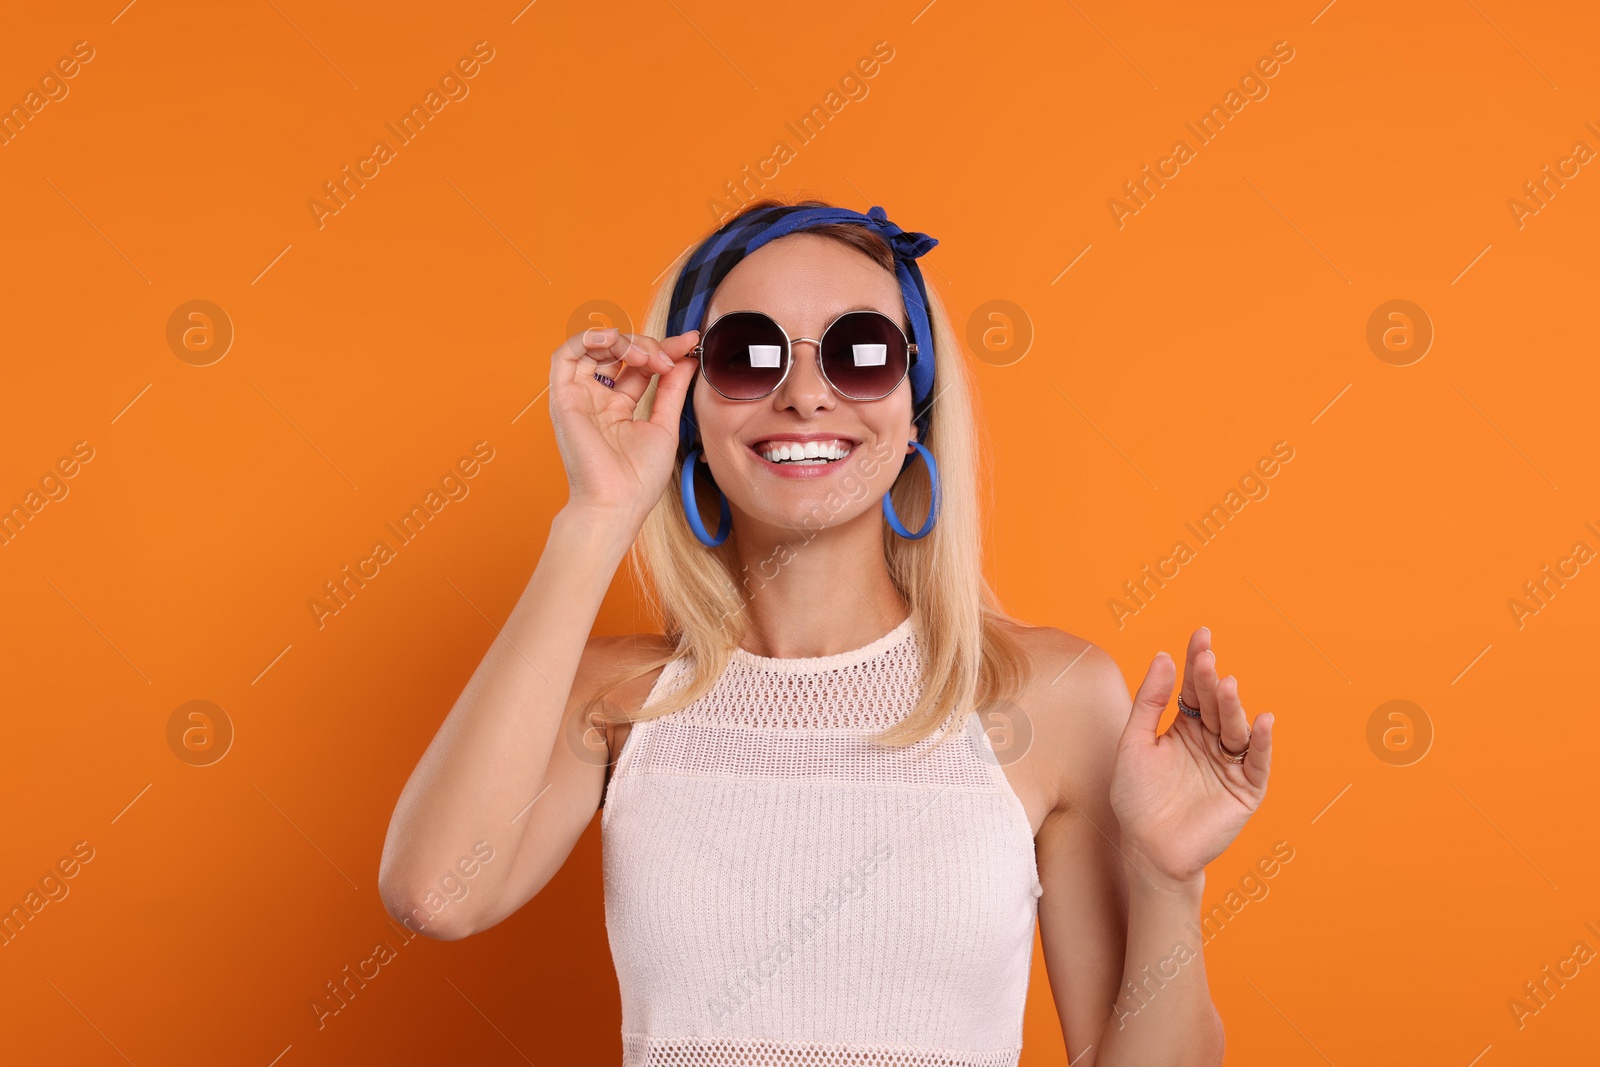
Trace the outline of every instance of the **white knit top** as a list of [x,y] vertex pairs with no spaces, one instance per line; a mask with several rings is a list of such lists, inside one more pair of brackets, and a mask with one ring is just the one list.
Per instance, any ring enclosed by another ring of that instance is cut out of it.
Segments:
[[[608,786],[601,817],[606,926],[620,985],[624,1067],[1010,1067],[1018,1062],[1040,886],[1030,824],[975,714],[963,735],[895,750],[867,738],[905,715],[919,694],[919,647],[910,617],[885,635],[855,650],[819,658],[770,658],[738,649],[710,692],[684,710],[633,724]],[[665,666],[646,703],[688,681],[687,659]]]

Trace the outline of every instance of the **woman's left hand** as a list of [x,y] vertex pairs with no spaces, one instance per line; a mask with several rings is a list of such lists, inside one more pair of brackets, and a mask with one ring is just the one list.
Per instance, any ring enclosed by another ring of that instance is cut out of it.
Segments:
[[[1155,731],[1173,692],[1175,665],[1165,651],[1157,654],[1134,698],[1129,720],[1120,738],[1112,774],[1111,801],[1119,821],[1125,855],[1145,877],[1163,888],[1195,885],[1207,865],[1231,843],[1265,796],[1270,765],[1272,713],[1262,713],[1251,726],[1240,701],[1236,677],[1218,678],[1208,630],[1202,627],[1190,638],[1181,694],[1185,705],[1202,711],[1199,719],[1180,714],[1159,737]],[[1225,760],[1218,741],[1234,754],[1249,749],[1242,764]]]

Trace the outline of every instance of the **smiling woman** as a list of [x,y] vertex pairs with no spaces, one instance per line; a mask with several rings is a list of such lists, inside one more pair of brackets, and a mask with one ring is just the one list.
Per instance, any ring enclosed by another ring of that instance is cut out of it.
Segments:
[[[644,523],[633,560],[653,590],[666,632],[707,667],[681,697],[656,709],[662,715],[703,695],[730,649],[746,643],[750,629],[773,616],[815,611],[829,588],[855,589],[871,605],[855,636],[867,641],[911,610],[924,620],[925,669],[919,701],[883,738],[901,744],[940,727],[950,705],[1008,700],[1023,673],[1021,653],[982,571],[978,461],[970,379],[939,299],[908,266],[938,243],[926,235],[904,232],[875,207],[881,230],[813,200],[794,206],[817,212],[799,232],[773,231],[768,225],[800,222],[790,206],[766,199],[750,204],[701,249],[721,251],[722,260],[683,264],[676,285],[664,286],[645,324],[669,333],[704,322],[700,376],[711,389],[692,380],[680,419],[676,467],[686,466],[698,440],[705,462],[692,464],[696,493],[665,495]],[[746,563],[754,545],[788,543],[820,513],[827,515],[825,546],[808,539],[804,564],[787,568],[800,586],[750,602],[735,597],[722,575]],[[852,461],[811,467],[774,464],[750,446],[790,434],[829,437],[851,442]],[[705,570],[688,509],[718,498],[727,500],[740,536],[714,553],[719,567]],[[937,482],[942,505],[930,536],[914,540],[896,536],[871,503],[887,497],[887,511],[926,526]],[[881,342],[894,354],[856,370],[856,347]],[[659,381],[644,390],[637,415],[649,416],[657,402]],[[737,263],[728,263],[726,249],[741,233],[750,242]],[[771,325],[748,330],[726,325],[753,318]],[[777,348],[777,360],[765,368],[764,344]],[[914,464],[924,444],[930,464]]]
[[[770,198],[747,205],[676,263],[637,335],[598,329],[571,337],[551,355],[550,412],[570,491],[532,580],[400,795],[385,844],[379,888],[395,917],[424,900],[433,872],[461,847],[527,814],[503,864],[484,870],[474,895],[436,916],[424,933],[449,941],[494,926],[549,883],[599,809],[607,928],[622,1001],[622,1059],[627,1067],[721,1064],[731,1067],[1014,1067],[1019,1059],[1036,929],[1070,1055],[1079,1067],[1217,1066],[1223,1041],[1199,946],[1189,951],[1207,866],[1236,836],[1266,791],[1272,716],[1248,722],[1233,679],[1218,679],[1209,630],[1190,638],[1179,718],[1157,734],[1177,670],[1162,652],[1133,699],[1114,661],[1083,638],[1009,617],[984,577],[981,510],[986,464],[967,364],[944,309],[915,263],[938,243],[870,212]],[[588,635],[617,568],[630,557],[660,624],[660,633]],[[997,754],[981,713],[999,708],[1028,725],[1026,759]],[[1161,996],[1117,1015],[1118,992],[1156,968]],[[570,738],[604,732],[604,759]]]

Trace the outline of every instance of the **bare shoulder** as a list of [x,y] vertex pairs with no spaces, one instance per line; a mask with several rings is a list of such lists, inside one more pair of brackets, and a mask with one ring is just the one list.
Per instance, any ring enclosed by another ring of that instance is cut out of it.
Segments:
[[1023,650],[1028,664],[1016,702],[1028,718],[1032,728],[1037,773],[1044,775],[1062,798],[1076,800],[1101,791],[1107,784],[1117,742],[1128,720],[1132,700],[1120,667],[1104,649],[1088,640],[1055,627],[1006,622],[1004,627]]
[[1091,641],[1055,627],[1031,625],[1008,619],[1002,626],[1025,652],[1028,663],[1022,691],[1037,702],[1039,711],[1061,715],[1083,714],[1085,700],[1091,701],[1105,690],[1124,684],[1120,668],[1109,654]]

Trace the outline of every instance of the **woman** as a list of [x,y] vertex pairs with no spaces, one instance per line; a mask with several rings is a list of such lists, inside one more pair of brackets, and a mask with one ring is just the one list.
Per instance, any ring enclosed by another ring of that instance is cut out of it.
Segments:
[[[625,1064],[992,1066],[1017,1063],[1036,918],[1054,998],[1074,1067],[1222,1063],[1223,1029],[1208,992],[1198,932],[1204,867],[1231,842],[1265,795],[1272,716],[1248,723],[1234,678],[1218,679],[1208,630],[1190,638],[1177,719],[1155,734],[1176,679],[1173,660],[1159,653],[1132,700],[1117,665],[1100,648],[1056,628],[1027,626],[1002,613],[981,571],[978,444],[968,382],[953,330],[914,262],[937,242],[870,213],[769,199],[749,204],[693,250],[655,301],[643,334],[590,329],[553,353],[549,405],[570,491],[526,590],[398,800],[384,850],[380,887],[390,913],[436,938],[457,939],[501,922],[548,883],[600,807],[608,932],[622,996]],[[587,637],[615,571],[630,550],[654,598],[666,634]],[[480,840],[505,858],[478,867],[470,895],[439,909],[427,900],[438,874]]]

